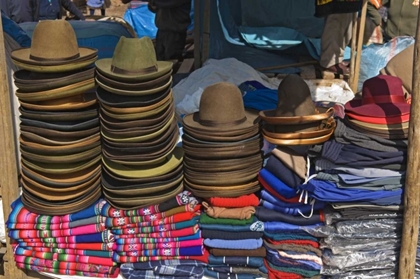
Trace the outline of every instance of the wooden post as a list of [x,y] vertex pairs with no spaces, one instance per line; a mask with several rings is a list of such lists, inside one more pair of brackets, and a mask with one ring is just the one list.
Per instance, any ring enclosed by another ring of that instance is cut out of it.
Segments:
[[364,31],[365,27],[367,10],[368,0],[363,0],[363,4],[360,18],[360,22],[358,30],[357,45],[357,49],[354,74],[354,78],[352,78],[352,83],[350,86],[354,93],[358,92],[357,91],[358,83],[359,79],[360,67],[361,55],[363,43]]
[[[357,12],[353,14],[352,27],[352,32],[351,49],[350,68],[350,85],[353,85],[353,83],[355,76],[355,61],[357,53],[356,52],[356,42],[358,23],[358,14]],[[356,92],[356,91],[352,89],[355,94]]]
[[418,128],[420,124],[420,46],[420,13],[419,11],[413,61],[413,71],[411,111],[410,116],[408,140],[408,154],[407,169],[404,196],[404,211],[403,224],[402,241],[400,250],[399,267],[399,273],[398,278],[403,279],[410,279],[414,278],[419,230],[419,216],[420,196],[419,192],[420,186],[420,159],[419,155],[420,145],[420,136]]
[[194,69],[197,69],[201,67],[201,3],[200,5],[201,0],[194,0]]
[[[0,149],[2,153],[0,157],[0,186],[3,205],[3,213],[5,222],[11,211],[10,205],[19,195],[17,161],[15,149],[15,136],[13,124],[11,104],[8,82],[8,77],[3,29],[2,23],[0,20],[0,78],[1,82],[0,89],[0,110],[1,114],[0,121]],[[26,278],[26,274],[16,267],[13,256],[10,239],[6,232],[7,247],[7,251],[4,257],[4,267],[6,278]]]

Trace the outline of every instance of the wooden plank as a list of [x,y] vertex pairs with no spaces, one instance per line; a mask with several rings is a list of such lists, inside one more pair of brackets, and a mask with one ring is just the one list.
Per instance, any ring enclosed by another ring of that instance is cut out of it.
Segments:
[[358,30],[357,45],[355,63],[354,76],[350,85],[350,86],[353,91],[353,92],[357,92],[358,83],[359,79],[360,67],[361,55],[363,43],[364,30],[365,28],[367,10],[368,0],[363,0],[363,4],[360,19],[360,24]]
[[419,10],[413,61],[413,84],[409,127],[408,142],[408,153],[406,179],[404,194],[404,211],[403,224],[402,241],[400,250],[399,267],[399,273],[398,278],[405,279],[410,279],[415,277],[416,258],[419,230],[420,196],[419,192],[420,186],[420,159],[418,151],[420,150],[420,132],[418,128],[420,124],[420,46],[420,12]]
[[177,73],[190,73],[192,71],[194,64],[194,59],[190,58],[188,59],[184,59],[184,60],[178,70]]
[[194,0],[194,11],[195,9],[194,16],[194,68],[197,69],[201,67],[201,27],[200,29],[201,24],[200,19],[201,21],[200,13],[201,15],[200,4],[201,0]]
[[[2,191],[1,195],[3,203],[3,214],[6,221],[11,211],[10,205],[19,195],[17,161],[15,149],[15,135],[13,125],[10,95],[8,81],[8,73],[7,68],[5,46],[2,23],[0,21],[0,80],[2,80],[0,87],[0,109],[2,116],[0,120],[0,149],[2,152],[2,156],[0,156],[0,184]],[[4,257],[4,268],[6,277],[15,279],[26,278],[25,273],[16,267],[13,256],[12,247],[10,238],[6,234],[6,238],[8,250]]]
[[[356,52],[356,39],[357,35],[358,17],[358,12],[354,13],[352,23],[352,32],[351,49],[350,68],[350,86],[354,83],[355,71],[355,61],[357,53]],[[351,88],[354,93],[356,94],[357,89]]]

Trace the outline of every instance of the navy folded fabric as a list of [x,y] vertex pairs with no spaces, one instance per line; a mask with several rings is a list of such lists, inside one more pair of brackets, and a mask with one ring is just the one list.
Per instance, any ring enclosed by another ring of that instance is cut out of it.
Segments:
[[233,266],[238,265],[252,267],[259,267],[264,266],[264,263],[263,258],[259,257],[236,257],[232,256],[218,257],[210,254],[208,259],[209,265],[231,265]]
[[311,225],[315,224],[322,223],[321,218],[321,214],[318,212],[314,212],[309,218],[305,218],[301,216],[294,216],[289,214],[285,214],[277,211],[260,206],[259,206],[255,208],[257,209],[255,214],[259,220],[266,222],[269,221],[279,221],[291,224],[300,225],[304,226],[307,225]]
[[283,162],[275,156],[271,155],[268,159],[266,164],[264,168],[268,170],[271,173],[290,187],[295,188],[299,186],[299,185],[303,183],[303,180],[292,170],[285,166]]

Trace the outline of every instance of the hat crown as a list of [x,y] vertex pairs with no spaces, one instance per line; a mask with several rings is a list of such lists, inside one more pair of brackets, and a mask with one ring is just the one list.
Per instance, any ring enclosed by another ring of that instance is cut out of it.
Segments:
[[78,44],[75,32],[70,23],[64,20],[46,20],[44,21],[40,21],[36,26],[33,33],[30,51],[30,58],[34,60],[43,61],[54,61],[78,58],[80,56]]
[[136,38],[131,38],[121,37],[119,41],[116,46],[112,59],[111,70],[116,73],[129,74],[153,72],[157,72],[157,60],[154,47],[152,40],[148,37]]
[[246,120],[245,110],[241,93],[238,87],[232,83],[224,82],[220,82],[213,85],[206,87],[201,96],[199,110],[199,123],[205,126],[232,125],[239,124],[245,122]]
[[283,117],[306,116],[315,114],[316,110],[315,105],[312,99],[311,94],[309,87],[303,79],[297,75],[293,74],[285,77],[280,84],[278,88],[278,102],[277,107],[274,114],[278,117]]
[[404,95],[402,80],[397,77],[386,75],[379,75],[365,81],[363,84],[362,93],[362,104],[379,103],[395,103],[397,102],[406,103]]

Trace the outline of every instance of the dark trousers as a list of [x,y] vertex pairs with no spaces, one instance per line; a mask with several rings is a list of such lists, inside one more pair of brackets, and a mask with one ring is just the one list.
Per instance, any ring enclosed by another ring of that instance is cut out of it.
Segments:
[[185,30],[185,32],[163,31],[158,29],[156,39],[156,45],[155,49],[156,49],[157,60],[169,60],[176,59],[181,60],[185,45],[186,41],[187,34]]
[[[91,17],[92,16],[94,15],[95,9],[89,9]],[[105,16],[105,9],[101,9],[101,16]]]

